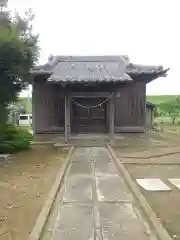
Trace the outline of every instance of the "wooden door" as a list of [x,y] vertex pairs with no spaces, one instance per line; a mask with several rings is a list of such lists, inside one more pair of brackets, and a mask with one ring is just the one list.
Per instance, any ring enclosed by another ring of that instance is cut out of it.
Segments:
[[87,107],[84,107],[79,106],[72,102],[71,116],[71,120],[72,132],[80,133],[83,132],[106,132],[106,104],[99,106],[91,108],[87,108],[88,105],[89,107],[98,105],[99,103],[103,102],[104,99],[98,98],[88,98],[84,99],[80,98],[76,99],[74,99],[76,102]]

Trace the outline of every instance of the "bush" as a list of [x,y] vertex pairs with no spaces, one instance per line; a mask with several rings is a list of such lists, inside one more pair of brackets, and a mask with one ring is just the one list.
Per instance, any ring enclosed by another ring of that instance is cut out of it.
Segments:
[[12,153],[17,152],[28,149],[30,148],[30,144],[32,140],[32,135],[27,131],[29,130],[21,129],[20,129],[12,125],[6,125],[3,130],[1,130],[0,148],[0,152],[1,154],[6,153]]

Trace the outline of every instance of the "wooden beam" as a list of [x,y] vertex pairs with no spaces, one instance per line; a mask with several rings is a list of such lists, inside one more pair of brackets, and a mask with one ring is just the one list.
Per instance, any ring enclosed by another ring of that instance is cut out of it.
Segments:
[[94,98],[101,97],[105,98],[109,97],[111,93],[109,92],[71,92],[69,96],[75,98]]
[[[69,97],[76,98],[105,98],[109,97],[111,93],[109,92],[72,92],[68,94]],[[66,96],[65,92],[61,91],[59,91],[59,98],[65,98],[65,94]]]
[[144,126],[115,126],[115,132],[118,133],[144,133],[145,129]]

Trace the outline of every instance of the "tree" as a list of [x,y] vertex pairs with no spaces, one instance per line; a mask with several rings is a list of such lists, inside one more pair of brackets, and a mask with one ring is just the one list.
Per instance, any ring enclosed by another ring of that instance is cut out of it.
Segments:
[[154,111],[154,116],[155,118],[160,116],[161,114],[160,109],[159,108],[155,108]]
[[8,110],[9,116],[8,115],[9,122],[16,125],[17,124],[17,120],[19,119],[17,119],[20,114],[25,114],[26,112],[26,111],[25,107],[21,104],[12,104],[8,106]]
[[30,82],[30,70],[35,64],[37,62],[39,50],[38,45],[38,35],[33,34],[32,29],[32,24],[34,17],[34,15],[31,8],[25,15],[22,19],[17,12],[14,17],[10,17],[10,13],[6,11],[7,0],[0,0],[0,126],[6,124],[8,113],[8,105],[17,100],[18,93],[22,90],[27,87]]
[[159,104],[159,106],[158,107],[165,112],[169,113],[168,114],[172,119],[172,123],[174,124],[177,117],[180,116],[180,97],[178,97],[174,100],[170,101]]

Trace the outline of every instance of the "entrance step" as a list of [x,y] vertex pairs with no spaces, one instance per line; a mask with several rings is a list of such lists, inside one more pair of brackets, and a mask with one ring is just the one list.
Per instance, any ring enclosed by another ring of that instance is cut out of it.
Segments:
[[105,146],[109,141],[106,139],[107,140],[103,139],[78,139],[74,140],[70,139],[69,142],[71,144],[77,147],[82,147],[80,146],[86,147],[101,146]]
[[[68,140],[68,144],[65,144],[66,146],[71,145],[79,147],[92,147],[96,146],[98,147],[102,146],[106,146],[107,143],[110,143],[110,139],[109,135],[105,134],[75,134],[77,135],[73,135],[69,136]],[[61,137],[54,139],[54,146],[57,147],[61,147],[59,146],[64,145],[64,137]]]
[[81,139],[83,140],[78,139],[80,140],[70,140],[69,139],[68,144],[62,144],[61,142],[57,142],[53,144],[54,148],[59,149],[69,148],[73,146],[78,147],[101,147],[106,146],[107,142],[108,143],[110,142],[107,140],[87,140]]

